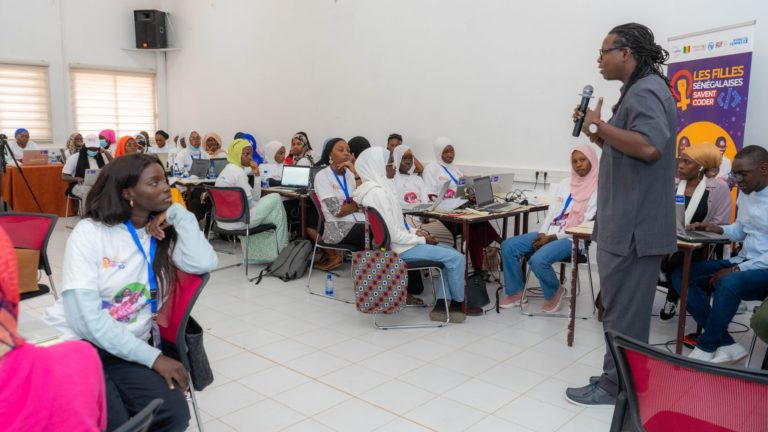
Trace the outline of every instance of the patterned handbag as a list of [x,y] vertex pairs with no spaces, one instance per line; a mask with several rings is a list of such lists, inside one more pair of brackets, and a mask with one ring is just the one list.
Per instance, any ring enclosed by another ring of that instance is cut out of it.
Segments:
[[[357,310],[364,313],[380,313],[389,314],[397,312],[403,308],[406,302],[408,281],[406,264],[395,251],[373,250],[366,250],[354,253],[352,259],[353,279]],[[365,226],[365,245],[367,249],[370,245],[369,241],[368,224]]]

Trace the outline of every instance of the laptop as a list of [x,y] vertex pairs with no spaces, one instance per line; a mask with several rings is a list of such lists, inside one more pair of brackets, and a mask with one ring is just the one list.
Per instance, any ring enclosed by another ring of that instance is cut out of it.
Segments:
[[213,167],[215,176],[218,177],[220,174],[224,169],[229,162],[226,158],[215,158],[210,160],[214,163]]
[[151,156],[153,156],[157,158],[162,165],[164,169],[164,170],[168,171],[169,170],[168,157],[168,153],[152,153]]
[[282,170],[281,185],[280,187],[293,190],[307,190],[309,186],[311,167],[301,166],[284,165]]
[[444,182],[435,201],[428,203],[407,203],[401,200],[401,208],[403,213],[406,214],[422,212],[429,212],[435,210],[442,201],[444,196],[450,185],[451,180],[447,180],[449,181]]
[[474,181],[481,176],[467,176],[459,178],[457,189],[456,197],[467,197],[466,190],[468,187],[472,187]]
[[705,231],[685,230],[685,213],[684,205],[680,205],[676,204],[676,235],[678,239],[688,242],[697,243],[719,243],[726,244],[731,242],[730,239],[720,234]]
[[514,181],[515,173],[505,173],[503,174],[490,175],[492,187],[493,193],[501,193],[505,194],[513,190],[514,190]]
[[65,149],[59,149],[61,161],[61,163],[65,163],[67,159],[66,153]]
[[49,163],[48,156],[48,150],[23,150],[23,155],[22,160],[25,165],[45,165]]
[[512,211],[522,206],[518,204],[506,202],[496,203],[491,184],[491,179],[488,175],[474,180],[474,188],[476,200],[476,205],[478,210],[493,212],[499,212]]
[[193,159],[193,162],[189,172],[190,176],[195,176],[200,179],[207,179],[211,161],[208,159]]
[[96,180],[97,179],[100,172],[100,169],[86,169],[83,184],[86,186],[92,186],[95,184]]

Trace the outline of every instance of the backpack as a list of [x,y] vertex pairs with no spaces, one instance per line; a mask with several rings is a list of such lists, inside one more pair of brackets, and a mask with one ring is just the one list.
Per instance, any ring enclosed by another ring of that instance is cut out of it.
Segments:
[[310,241],[305,239],[298,239],[289,243],[272,263],[265,269],[260,272],[255,283],[259,285],[263,276],[268,275],[276,277],[284,281],[294,280],[303,276],[306,272],[310,264],[313,251],[313,247]]

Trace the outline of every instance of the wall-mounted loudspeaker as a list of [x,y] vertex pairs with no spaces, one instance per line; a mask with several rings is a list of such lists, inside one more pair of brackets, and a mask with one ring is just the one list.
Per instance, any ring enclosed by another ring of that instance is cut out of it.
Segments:
[[145,49],[167,48],[166,17],[166,13],[158,10],[135,10],[134,13],[136,40],[136,48]]

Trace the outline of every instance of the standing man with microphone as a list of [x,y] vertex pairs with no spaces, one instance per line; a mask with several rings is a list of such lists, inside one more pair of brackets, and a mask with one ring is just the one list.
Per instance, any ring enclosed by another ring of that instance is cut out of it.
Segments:
[[[613,28],[603,40],[597,61],[600,72],[606,80],[620,80],[623,84],[618,102],[612,109],[612,117],[606,122],[601,119],[602,97],[598,101],[595,110],[586,109],[585,115],[575,108],[573,118],[575,123],[584,118],[582,129],[592,141],[602,148],[598,185],[597,214],[592,238],[596,241],[601,294],[605,312],[603,320],[604,330],[613,330],[644,342],[648,341],[651,314],[661,256],[676,251],[674,174],[675,170],[676,110],[673,96],[662,68],[668,57],[668,52],[655,43],[652,31],[643,25],[630,23]],[[617,369],[607,346],[602,376],[590,378],[588,386],[567,389],[566,398],[572,403],[582,406],[614,405],[619,383]]]

